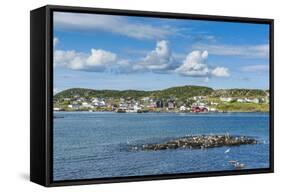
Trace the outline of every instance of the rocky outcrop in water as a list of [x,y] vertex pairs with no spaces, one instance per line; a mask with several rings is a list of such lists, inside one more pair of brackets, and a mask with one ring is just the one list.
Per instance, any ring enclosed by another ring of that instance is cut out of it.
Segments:
[[187,149],[199,149],[210,148],[226,146],[236,146],[248,144],[257,144],[257,140],[253,138],[244,136],[231,136],[227,134],[225,135],[207,135],[191,136],[187,136],[171,140],[163,143],[149,144],[145,144],[141,146],[138,147],[136,146],[131,149],[136,150],[144,150],[153,151],[171,149],[176,149],[180,148]]

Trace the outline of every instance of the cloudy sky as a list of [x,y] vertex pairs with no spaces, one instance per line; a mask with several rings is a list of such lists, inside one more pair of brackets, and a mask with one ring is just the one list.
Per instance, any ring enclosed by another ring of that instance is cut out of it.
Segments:
[[55,12],[54,17],[54,92],[75,87],[99,89],[115,89],[122,90],[126,89],[153,90],[185,85],[199,85],[217,88],[255,88],[268,89],[269,85],[269,25],[254,24],[172,19],[164,19],[143,17],[121,16]]

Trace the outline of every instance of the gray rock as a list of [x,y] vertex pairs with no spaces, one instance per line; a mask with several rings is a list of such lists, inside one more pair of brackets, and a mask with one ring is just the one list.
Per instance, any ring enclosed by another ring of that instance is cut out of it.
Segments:
[[[190,136],[190,135],[183,137],[167,141],[168,142],[161,143],[149,144],[145,144],[140,147],[136,148],[142,150],[151,150],[156,151],[160,150],[175,149],[181,148],[188,149],[203,149],[216,147],[229,146],[236,146],[250,144],[257,144],[257,140],[253,138],[244,136],[231,136],[228,134],[224,135],[208,135]],[[136,149],[135,146],[131,149]]]

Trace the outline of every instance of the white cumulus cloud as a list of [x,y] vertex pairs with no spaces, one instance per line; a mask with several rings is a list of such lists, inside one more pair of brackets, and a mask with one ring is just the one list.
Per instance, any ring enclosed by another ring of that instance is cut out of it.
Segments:
[[147,53],[147,54],[139,63],[132,68],[135,70],[140,70],[159,71],[164,70],[168,68],[169,68],[169,66],[173,64],[174,60],[172,54],[170,50],[168,41],[164,40],[163,40],[156,42],[156,48],[153,50]]
[[214,68],[211,72],[213,76],[220,77],[228,77],[229,75],[228,68],[222,67],[217,67],[215,68]]
[[[54,66],[68,68],[74,70],[100,72],[104,71],[116,73],[130,73],[143,72],[166,73],[176,73],[184,76],[199,77],[209,78],[210,77],[225,77],[229,76],[228,68],[219,66],[215,67],[210,67],[207,63],[208,55],[208,51],[201,51],[197,50],[187,54],[181,64],[182,56],[174,58],[169,46],[169,42],[165,40],[156,41],[156,47],[152,50],[147,52],[145,56],[133,60],[118,57],[117,54],[106,50],[92,48],[89,53],[82,52],[78,52],[74,50],[54,50]],[[246,68],[242,70],[250,70],[253,68],[249,69]],[[58,41],[58,39],[54,39],[54,41]]]
[[103,66],[111,64],[115,62],[117,58],[117,55],[114,53],[100,49],[91,49],[91,54],[87,59],[86,63],[87,67],[96,67]]
[[206,60],[208,56],[208,52],[206,51],[193,51],[187,55],[182,65],[178,67],[175,71],[182,75],[188,76],[203,77],[207,76],[209,73],[209,69],[206,63]]
[[99,49],[92,49],[90,54],[81,53],[71,50],[73,51],[56,50],[54,56],[54,60],[55,66],[61,66],[75,70],[84,70],[101,71],[106,69],[106,67],[107,67],[115,62],[117,58],[116,54],[111,52]]
[[86,56],[82,53],[79,53],[73,50],[66,50],[68,51],[60,50],[55,50],[54,53],[54,63],[55,67],[60,66],[67,67],[72,69],[76,69],[80,67],[77,66],[83,65],[77,60],[80,60],[82,62]]
[[197,51],[193,51],[187,55],[181,66],[180,66],[174,70],[181,75],[195,77],[207,77],[211,76],[220,77],[224,77],[229,76],[228,69],[223,67],[210,68],[207,64],[208,52],[209,51],[201,51],[195,50]]

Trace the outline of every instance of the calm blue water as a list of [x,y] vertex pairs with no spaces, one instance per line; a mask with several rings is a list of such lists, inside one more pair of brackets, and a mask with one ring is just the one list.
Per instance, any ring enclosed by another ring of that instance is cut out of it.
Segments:
[[[86,179],[93,178],[148,175],[197,172],[204,171],[209,171],[232,170],[233,166],[228,163],[229,160],[237,160],[246,165],[245,169],[260,168],[269,168],[269,117],[267,113],[243,113],[191,114],[165,113],[123,114],[117,113],[60,112],[54,115],[65,117],[54,119],[54,168],[53,172],[54,180]],[[253,136],[259,140],[261,144],[253,145],[247,145],[235,147],[226,147],[207,149],[185,149],[154,151],[134,151],[128,150],[130,145],[134,145],[164,141],[176,137],[180,137],[190,134],[226,134]],[[225,151],[230,148],[230,152],[226,154]]]

